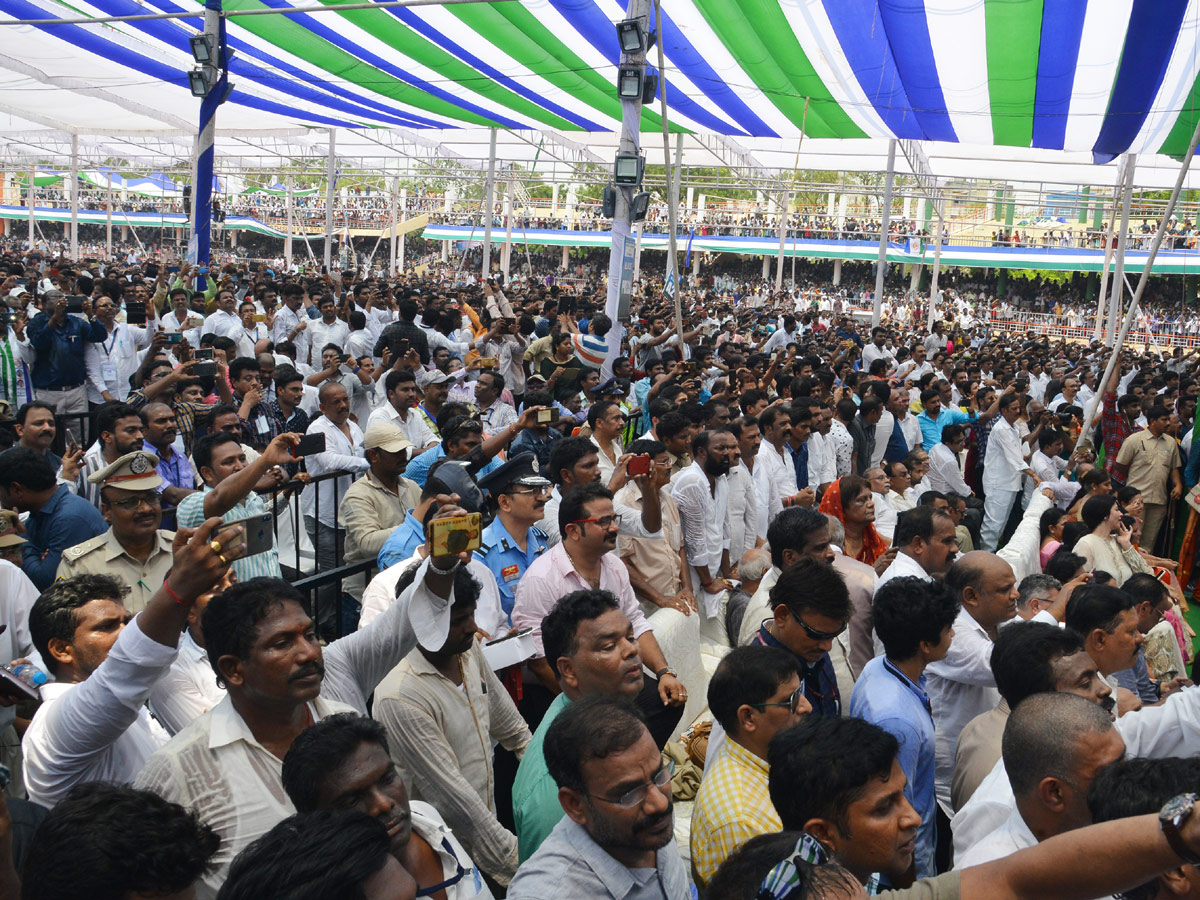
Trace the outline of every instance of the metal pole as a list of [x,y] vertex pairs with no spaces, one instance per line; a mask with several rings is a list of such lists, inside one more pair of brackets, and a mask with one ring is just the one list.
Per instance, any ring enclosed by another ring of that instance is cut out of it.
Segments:
[[513,201],[514,183],[510,174],[510,178],[507,184],[505,203],[505,218],[506,222],[505,235],[505,245],[502,256],[503,265],[502,270],[507,285],[510,273],[512,249],[512,235]]
[[490,273],[492,220],[494,208],[494,191],[497,137],[497,128],[491,128],[489,142],[489,163],[485,186],[484,211],[484,237],[481,268],[482,279],[486,280]]
[[71,141],[70,174],[70,195],[71,211],[70,234],[69,238],[71,260],[74,261],[79,259],[78,235],[79,192],[78,185],[78,134],[72,134]]
[[940,262],[942,242],[943,214],[939,206],[938,211],[938,222],[933,266],[931,276],[931,284],[927,325],[927,330],[931,332],[937,314],[938,285],[940,270]]
[[[896,146],[896,139],[889,140],[888,161],[883,205],[880,228],[881,232],[880,236],[874,297],[873,301],[872,328],[878,326],[881,320],[882,304],[886,267],[887,238],[890,227],[890,210],[893,192]],[[940,233],[938,237],[940,246]]]
[[[405,243],[405,235],[402,233],[396,237],[397,245],[397,256],[392,258],[399,260],[396,266],[396,273],[398,274],[404,269]],[[400,188],[400,212],[401,220],[406,217],[407,209],[407,188]]]
[[27,194],[29,215],[28,222],[28,233],[29,249],[32,251],[35,245],[35,190],[36,166],[30,166],[29,175],[28,196]]
[[1114,227],[1118,200],[1124,176],[1124,167],[1127,161],[1122,158],[1116,185],[1114,185],[1109,221],[1105,239],[1105,255],[1103,264],[1096,317],[1093,333],[1093,341],[1100,340],[1103,336],[1105,315],[1109,285],[1110,266],[1115,245],[1114,238]]
[[213,172],[215,152],[215,127],[217,110],[228,92],[228,80],[224,25],[220,0],[205,0],[204,31],[213,50],[213,64],[205,66],[205,74],[210,87],[207,95],[200,101],[199,130],[195,146],[194,179],[192,189],[193,211],[193,233],[189,243],[189,259],[199,265],[208,266],[210,257]]
[[390,203],[389,218],[391,225],[391,234],[389,244],[389,269],[394,275],[397,271],[397,239],[396,235],[398,220],[398,201],[399,177],[395,176],[392,181],[392,189],[390,193]]
[[1130,305],[1126,313],[1105,370],[1103,378],[1099,383],[1101,389],[1085,411],[1084,423],[1080,433],[1085,436],[1090,434],[1102,397],[1102,392],[1106,387],[1118,362],[1123,345],[1137,311],[1141,297],[1148,282],[1153,264],[1179,197],[1200,137],[1200,120],[1198,120],[1193,132],[1187,152],[1183,158],[1182,164],[1170,197],[1157,227],[1149,252]]
[[112,213],[113,195],[111,187],[111,182],[112,174],[108,173],[108,187],[106,201],[106,258],[112,259]]
[[[601,370],[601,378],[607,378],[611,372],[611,362],[620,352],[621,328],[616,324],[623,317],[628,318],[628,308],[622,309],[623,281],[626,290],[632,291],[631,279],[627,283],[624,277],[625,258],[635,248],[625,245],[631,241],[632,223],[632,201],[635,187],[630,185],[614,185],[616,196],[615,212],[611,224],[611,244],[605,312],[615,326],[606,335],[607,347],[606,359]],[[643,102],[638,98],[621,100],[622,124],[617,155],[635,156],[640,153],[639,136]],[[653,0],[629,0],[626,12],[627,18],[640,20],[644,34],[650,34],[649,22],[654,11]],[[646,46],[634,52],[621,54],[621,65],[644,68],[646,60]],[[659,85],[665,85],[665,72],[660,71]]]
[[1127,152],[1120,221],[1120,231],[1118,238],[1113,279],[1113,288],[1110,294],[1109,305],[1108,326],[1105,341],[1107,346],[1112,346],[1117,331],[1120,312],[1123,306],[1125,253],[1127,246],[1128,225],[1133,185],[1133,177],[1136,166],[1136,154]]
[[778,230],[778,251],[776,268],[775,287],[776,295],[782,291],[785,242],[787,233],[788,215],[788,206],[790,202],[789,191],[785,190],[780,194],[779,207],[780,220]]
[[293,176],[288,174],[286,185],[286,231],[284,251],[287,268],[291,269],[293,258]]
[[324,263],[327,272],[331,269],[332,256],[333,209],[335,193],[336,169],[336,129],[331,127],[328,131],[327,178],[325,222]]

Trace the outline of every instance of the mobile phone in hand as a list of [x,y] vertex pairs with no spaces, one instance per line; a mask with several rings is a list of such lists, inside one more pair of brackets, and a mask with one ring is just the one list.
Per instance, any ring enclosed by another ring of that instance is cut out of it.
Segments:
[[650,474],[652,463],[651,457],[647,454],[639,454],[630,458],[627,463],[627,474],[632,477]]
[[326,437],[324,433],[319,433],[308,434],[303,437],[298,444],[294,445],[291,449],[291,453],[293,457],[297,457],[307,456],[324,452],[326,448]]

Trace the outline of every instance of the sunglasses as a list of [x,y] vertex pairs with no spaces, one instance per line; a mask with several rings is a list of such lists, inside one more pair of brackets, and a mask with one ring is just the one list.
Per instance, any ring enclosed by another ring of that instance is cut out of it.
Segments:
[[843,633],[849,624],[843,624],[841,628],[834,632],[824,632],[814,629],[810,626],[793,611],[789,610],[796,621],[802,628],[810,639],[817,641],[822,641],[834,639]]
[[784,701],[762,703],[758,704],[748,704],[754,707],[762,710],[768,707],[786,707],[792,715],[797,712],[803,692],[803,687],[799,687],[789,695],[788,699]]

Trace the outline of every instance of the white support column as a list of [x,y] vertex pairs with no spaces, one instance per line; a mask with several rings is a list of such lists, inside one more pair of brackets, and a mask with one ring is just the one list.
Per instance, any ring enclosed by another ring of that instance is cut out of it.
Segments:
[[562,246],[561,261],[561,268],[567,269],[569,262],[569,248],[566,244]]
[[502,269],[507,286],[511,269],[512,243],[512,231],[514,211],[514,198],[515,184],[510,176],[507,186],[505,201],[505,244],[502,255]]
[[111,172],[108,177],[109,179],[109,185],[106,194],[106,258],[112,259],[112,215],[113,195],[111,187]]
[[398,272],[397,257],[397,226],[399,221],[398,212],[398,194],[399,176],[394,176],[392,180],[391,189],[389,193],[389,211],[390,235],[389,244],[388,271],[394,275]]
[[840,285],[842,274],[842,261],[840,258],[834,260],[834,264],[832,280],[832,284],[836,286]]
[[[392,258],[398,260],[396,264],[396,270],[397,274],[403,271],[405,263],[405,234],[403,232],[397,236],[396,256]],[[399,221],[402,222],[407,219],[407,188],[400,188],[400,212]]]
[[70,233],[69,239],[71,260],[75,262],[79,257],[78,234],[79,220],[78,157],[78,134],[72,134],[71,141],[70,174],[70,198],[71,210]]
[[556,181],[552,186],[551,209],[550,215],[553,217],[557,216],[558,211],[559,189],[559,185]]
[[492,220],[494,209],[495,170],[497,147],[497,129],[491,127],[489,141],[489,163],[485,186],[484,207],[484,235],[481,266],[482,279],[486,280],[490,273]]
[[1115,340],[1123,307],[1125,254],[1127,247],[1127,241],[1134,172],[1136,167],[1136,154],[1127,153],[1120,219],[1120,229],[1117,240],[1113,280],[1109,301],[1108,328],[1105,337],[1106,346],[1112,346]]
[[1123,157],[1117,180],[1117,184],[1114,187],[1108,226],[1104,234],[1105,253],[1098,293],[1098,300],[1092,339],[1096,341],[1103,339],[1105,317],[1108,296],[1110,267],[1115,247],[1115,230],[1116,212],[1123,185],[1125,161]]
[[935,240],[935,251],[932,271],[928,313],[927,320],[927,330],[932,332],[932,326],[937,316],[938,302],[940,298],[938,283],[940,271],[940,261],[942,246],[941,236],[944,225],[943,215],[939,208],[938,217],[937,234]]
[[778,247],[775,281],[775,288],[776,294],[782,290],[785,255],[785,245],[788,228],[788,209],[790,200],[789,193],[785,190],[781,195],[779,204]]
[[635,227],[635,238],[634,277],[634,285],[638,283],[640,277],[642,242],[644,227],[644,221],[638,223]]
[[35,190],[36,166],[31,166],[29,172],[29,180],[27,197],[28,203],[28,239],[30,251],[35,247]]
[[[769,277],[770,271],[770,257],[766,255],[763,255],[762,260],[762,277],[764,281]],[[835,262],[835,275],[837,271]]]
[[333,213],[335,194],[336,166],[336,128],[328,128],[327,176],[326,195],[324,259],[325,271],[330,271],[332,267]]
[[886,258],[888,232],[890,228],[890,212],[894,180],[896,145],[896,139],[889,140],[888,161],[883,204],[880,220],[880,234],[872,318],[872,328],[878,326],[881,319],[884,284],[887,265]]
[[286,234],[284,244],[284,254],[286,263],[289,271],[292,265],[293,253],[293,193],[294,189],[293,182],[293,176],[288,174],[286,185]]

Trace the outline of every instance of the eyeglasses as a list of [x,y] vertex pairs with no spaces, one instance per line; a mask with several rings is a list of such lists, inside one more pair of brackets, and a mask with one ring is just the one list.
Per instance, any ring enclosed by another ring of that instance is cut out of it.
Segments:
[[149,508],[159,508],[162,504],[161,495],[155,494],[154,495],[140,496],[133,497],[121,500],[113,500],[106,497],[104,501],[113,507],[128,511],[134,511],[144,504]]
[[629,790],[616,800],[593,794],[587,794],[592,798],[627,809],[635,808],[643,803],[651,784],[664,791],[670,783],[673,774],[674,764],[665,765],[652,777],[651,782],[645,783]]
[[596,524],[604,529],[608,529],[615,523],[619,523],[620,519],[620,515],[608,515],[597,518],[589,518],[574,520],[568,524]]
[[754,704],[749,705],[760,709],[764,709],[768,707],[787,707],[790,713],[794,714],[797,712],[803,692],[803,687],[799,687],[793,692],[789,696],[787,700],[783,701]]
[[802,628],[810,639],[817,641],[822,641],[835,639],[845,631],[848,623],[842,625],[836,632],[824,632],[814,629],[810,626],[793,611],[789,610],[796,621]]
[[538,487],[533,487],[523,490],[511,490],[504,492],[510,495],[528,494],[539,495],[546,495],[551,492],[551,488],[548,486],[542,486]]

